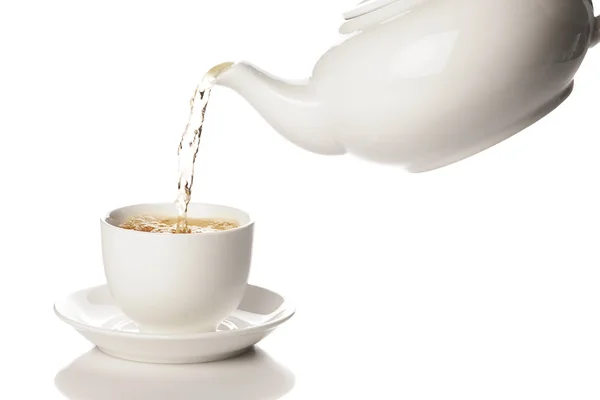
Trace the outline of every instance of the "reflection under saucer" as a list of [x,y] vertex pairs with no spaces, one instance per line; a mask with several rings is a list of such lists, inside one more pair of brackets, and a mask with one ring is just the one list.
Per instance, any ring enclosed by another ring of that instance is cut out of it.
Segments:
[[62,394],[72,400],[116,400],[120,399],[171,400],[196,400],[200,399],[221,400],[268,400],[281,398],[293,388],[295,380],[293,373],[275,361],[264,351],[255,347],[239,357],[213,363],[178,365],[148,364],[122,360],[109,356],[95,348],[74,361],[55,376],[55,384]]

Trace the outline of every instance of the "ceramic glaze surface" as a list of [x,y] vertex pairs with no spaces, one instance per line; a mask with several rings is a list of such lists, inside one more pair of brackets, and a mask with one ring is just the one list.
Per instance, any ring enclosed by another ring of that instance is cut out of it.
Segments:
[[294,83],[282,81],[247,63],[238,64],[223,74],[218,83],[231,88],[246,98],[277,131],[294,143],[316,153],[332,155],[349,153],[375,162],[397,164],[412,172],[426,171],[447,165],[477,153],[519,132],[550,112],[570,94],[574,77],[588,50],[596,41],[596,21],[590,0],[398,0],[366,12],[346,13],[347,20],[340,29],[345,39],[321,57],[308,80]]
[[150,233],[123,229],[118,226],[132,216],[147,215],[167,218],[177,215],[174,203],[146,204],[121,208],[110,213],[101,223],[102,254],[106,278],[113,296],[126,315],[138,322],[145,331],[167,333],[214,331],[219,323],[225,319],[238,305],[245,291],[250,270],[253,235],[253,223],[248,215],[242,211],[229,207],[206,204],[190,203],[188,210],[189,218],[220,218],[234,220],[241,225],[237,228],[223,231],[194,234]]
[[257,286],[249,285],[240,304],[226,319],[215,332],[168,335],[146,333],[141,331],[137,323],[131,320],[116,303],[105,284],[73,293],[55,303],[55,313],[62,320],[76,329],[79,333],[106,353],[116,357],[135,361],[157,363],[194,363],[214,361],[231,357],[241,353],[267,336],[278,326],[293,316],[294,308],[279,294]]

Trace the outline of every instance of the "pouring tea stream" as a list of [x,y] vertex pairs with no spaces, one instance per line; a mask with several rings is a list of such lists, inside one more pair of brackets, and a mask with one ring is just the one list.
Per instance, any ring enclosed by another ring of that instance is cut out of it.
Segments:
[[344,15],[345,20],[340,29],[343,41],[326,52],[317,62],[309,78],[296,82],[280,79],[247,62],[236,63],[217,77],[216,84],[232,89],[248,101],[274,129],[291,142],[311,152],[326,155],[350,154],[374,162],[397,165],[410,172],[424,172],[443,167],[476,154],[510,137],[550,113],[571,94],[575,75],[590,48],[600,41],[600,19],[595,17],[591,0],[370,0],[362,3]]

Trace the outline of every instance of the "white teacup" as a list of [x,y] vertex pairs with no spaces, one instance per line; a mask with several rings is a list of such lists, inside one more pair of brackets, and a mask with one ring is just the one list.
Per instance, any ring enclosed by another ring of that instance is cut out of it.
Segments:
[[169,218],[177,215],[175,203],[160,204],[146,204],[123,207],[110,212],[101,222],[102,253],[107,282],[114,299],[125,314],[139,325],[142,331],[156,333],[183,333],[215,331],[217,326],[238,306],[245,292],[250,270],[254,223],[246,212],[226,206],[193,203],[189,205],[188,218],[209,218],[233,220],[239,222],[239,227],[229,230],[197,234],[152,233],[123,229],[118,226],[132,216],[145,215]]

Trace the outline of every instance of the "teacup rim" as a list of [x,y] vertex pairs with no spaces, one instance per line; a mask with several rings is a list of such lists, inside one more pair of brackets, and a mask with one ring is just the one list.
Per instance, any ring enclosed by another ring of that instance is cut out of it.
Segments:
[[[139,203],[121,206],[108,211],[104,216],[100,218],[101,224],[117,230],[139,235],[165,236],[174,237],[186,237],[197,236],[199,235],[176,234],[165,232],[145,232],[122,228],[119,226],[109,223],[108,220],[113,213],[122,209],[131,207],[152,206],[160,206],[175,205],[171,202],[154,202],[150,203]],[[200,235],[204,236],[211,236],[229,234],[246,229],[254,225],[254,220],[250,214],[250,213],[240,208],[224,204],[201,202],[191,202],[190,205],[196,205],[212,207],[222,207],[234,210],[245,214],[248,218],[247,222],[235,228],[219,231],[205,232]]]

